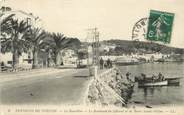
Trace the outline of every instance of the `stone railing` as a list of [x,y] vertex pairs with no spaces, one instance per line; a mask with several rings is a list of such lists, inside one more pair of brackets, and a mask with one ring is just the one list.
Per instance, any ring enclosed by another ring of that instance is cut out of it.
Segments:
[[[124,106],[126,106],[128,99],[129,94],[133,88],[133,84],[128,81],[127,81],[126,77],[123,77],[120,73],[119,75],[120,71],[117,67],[113,67],[113,68],[107,70],[100,74],[97,74],[92,81],[93,82],[90,82],[87,95],[86,102],[89,105],[102,105],[100,106],[107,105]],[[125,91],[128,92],[128,93],[125,93]]]

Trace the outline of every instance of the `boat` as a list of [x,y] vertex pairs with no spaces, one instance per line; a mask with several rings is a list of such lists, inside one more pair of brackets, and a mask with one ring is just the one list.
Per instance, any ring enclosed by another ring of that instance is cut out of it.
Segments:
[[168,80],[164,80],[162,81],[139,81],[138,83],[138,87],[149,87],[162,86],[167,86],[168,84]]
[[119,66],[133,65],[138,65],[139,63],[140,62],[136,59],[132,58],[128,58],[120,57],[122,58],[118,58],[115,60],[115,64]]
[[153,80],[153,78],[149,77],[148,77],[144,79],[140,77],[135,77],[135,82],[138,82],[138,86],[142,87],[145,86],[167,86],[165,85],[170,86],[179,86],[181,77],[167,78],[161,79],[163,80],[159,79]]
[[180,79],[180,77],[177,77],[173,78],[166,78],[164,79],[168,81],[168,85],[170,85],[171,87],[171,85],[175,86],[179,86],[180,82],[181,77]]

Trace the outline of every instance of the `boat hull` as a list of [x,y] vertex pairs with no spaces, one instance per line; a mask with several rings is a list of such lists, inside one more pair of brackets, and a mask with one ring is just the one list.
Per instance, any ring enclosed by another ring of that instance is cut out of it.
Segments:
[[116,65],[120,66],[133,65],[137,65],[141,63],[138,62],[115,62]]
[[149,87],[162,86],[167,86],[168,85],[168,81],[166,80],[162,81],[150,82],[138,82],[138,86],[141,87]]

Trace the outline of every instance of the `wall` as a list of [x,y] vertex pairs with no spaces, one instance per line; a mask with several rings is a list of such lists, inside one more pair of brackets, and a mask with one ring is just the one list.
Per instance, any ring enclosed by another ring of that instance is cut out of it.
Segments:
[[127,106],[128,100],[130,99],[132,92],[133,94],[133,89],[134,85],[133,82],[129,81],[125,76],[121,75],[121,74],[118,68],[113,68],[104,72],[96,78],[94,78],[92,82],[89,85],[89,87],[86,100],[86,104],[89,105],[102,106],[106,106],[111,105],[120,107],[125,106],[123,107]]

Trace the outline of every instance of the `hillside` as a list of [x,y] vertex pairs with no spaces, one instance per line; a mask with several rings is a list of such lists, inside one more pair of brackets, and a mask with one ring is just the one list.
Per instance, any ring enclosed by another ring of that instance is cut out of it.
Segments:
[[169,54],[173,53],[178,54],[184,54],[184,49],[179,48],[169,47],[165,45],[163,45],[156,43],[136,41],[119,40],[106,40],[101,42],[104,44],[112,44],[116,45],[116,48],[113,50],[111,50],[111,53],[116,54],[126,53],[128,54],[133,52],[136,53],[134,52],[145,53],[156,53],[156,52],[165,54]]

